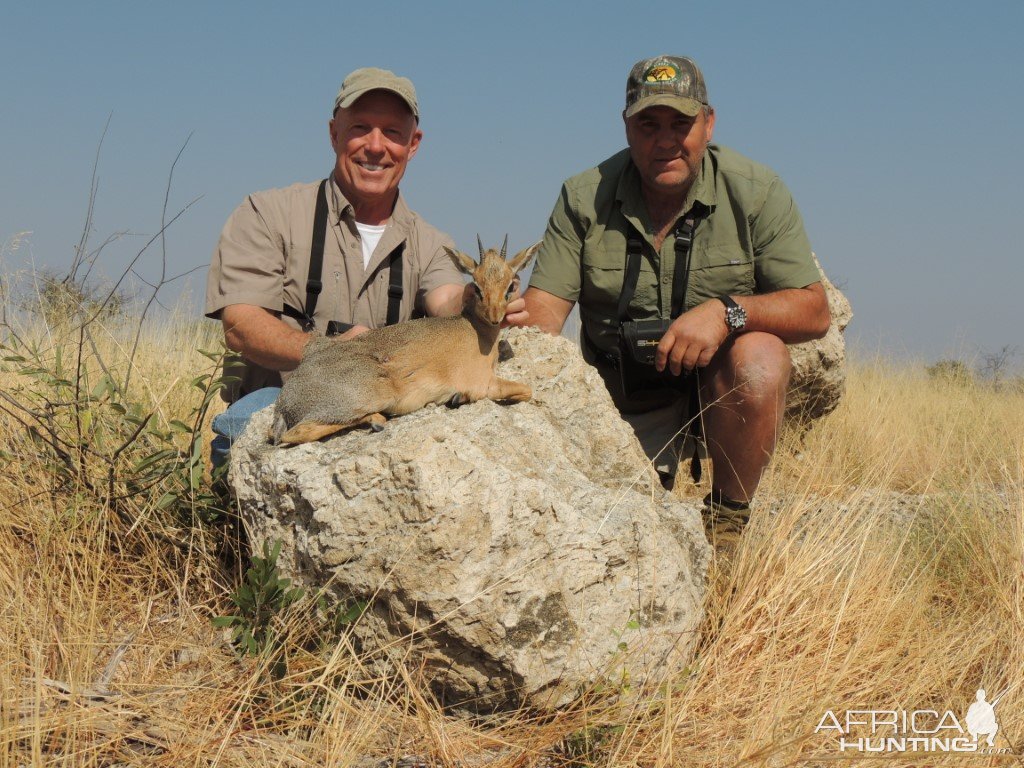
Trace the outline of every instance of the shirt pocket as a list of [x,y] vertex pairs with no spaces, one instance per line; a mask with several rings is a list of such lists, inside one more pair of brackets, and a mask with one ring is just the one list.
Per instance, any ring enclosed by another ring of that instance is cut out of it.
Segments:
[[625,250],[618,252],[605,248],[598,244],[587,243],[584,247],[582,258],[581,291],[580,300],[599,314],[614,316],[624,279],[625,265]]
[[690,278],[690,287],[687,298],[687,307],[691,308],[707,300],[728,294],[745,295],[753,295],[755,287],[754,257],[733,247],[725,246],[710,246],[695,253]]
[[[580,301],[585,302],[590,310],[610,318],[617,318],[618,303],[625,277],[626,247],[624,238],[620,245],[617,238],[613,238],[612,248],[605,245],[587,245],[584,249],[582,271],[582,288]],[[640,263],[640,269],[634,294],[630,302],[630,316],[636,319],[658,316],[658,286],[657,275],[650,262],[649,244],[644,243]]]
[[311,245],[310,237],[307,233],[305,240],[295,241],[294,233],[290,233],[288,238],[283,242],[284,252],[281,258],[283,266],[283,284],[284,303],[302,312],[306,309],[309,260],[309,253]]

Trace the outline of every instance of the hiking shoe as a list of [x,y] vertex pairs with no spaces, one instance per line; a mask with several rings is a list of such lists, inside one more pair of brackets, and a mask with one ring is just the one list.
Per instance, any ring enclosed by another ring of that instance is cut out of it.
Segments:
[[707,535],[711,538],[733,537],[738,537],[749,522],[750,514],[749,502],[740,502],[734,501],[719,493],[711,492],[704,499],[704,509],[702,514]]

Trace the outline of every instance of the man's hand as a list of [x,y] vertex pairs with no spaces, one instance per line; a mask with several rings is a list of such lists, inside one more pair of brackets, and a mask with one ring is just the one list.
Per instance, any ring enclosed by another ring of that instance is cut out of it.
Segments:
[[330,338],[340,341],[347,341],[370,330],[368,327],[357,324],[343,333]]
[[500,327],[519,326],[525,326],[529,324],[529,311],[528,313],[525,299],[520,296],[520,282],[518,277],[516,277],[514,290],[507,304],[504,318]]
[[660,373],[668,366],[673,375],[679,376],[683,370],[690,372],[696,367],[704,367],[708,365],[720,346],[730,334],[725,319],[725,305],[717,299],[711,299],[680,315],[670,326],[659,343],[656,351],[655,366]]
[[[826,293],[821,283],[817,282],[801,288],[787,289],[751,296],[732,296],[746,310],[747,318],[743,331],[760,331],[774,335],[787,344],[800,343],[825,336],[830,326],[830,316]],[[724,303],[717,299],[710,299],[677,317],[658,344],[655,361],[656,368],[661,372],[667,365],[674,375],[679,375],[681,371],[706,366],[729,335]]]

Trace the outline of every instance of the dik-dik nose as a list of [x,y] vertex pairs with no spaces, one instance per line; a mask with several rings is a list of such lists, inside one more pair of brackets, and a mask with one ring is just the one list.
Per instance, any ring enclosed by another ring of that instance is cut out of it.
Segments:
[[489,304],[485,310],[485,318],[493,325],[499,325],[505,316],[506,303],[502,301],[502,302],[495,304]]

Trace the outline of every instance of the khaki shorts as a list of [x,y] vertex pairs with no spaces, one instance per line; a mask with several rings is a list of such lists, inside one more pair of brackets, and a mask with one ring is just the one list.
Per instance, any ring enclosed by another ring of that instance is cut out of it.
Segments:
[[675,477],[680,461],[692,459],[695,449],[701,458],[707,457],[704,442],[693,436],[687,427],[690,419],[689,408],[689,396],[679,398],[668,406],[641,413],[621,413],[622,418],[631,425],[645,453],[660,474]]
[[[691,393],[673,393],[665,389],[641,393],[641,400],[625,398],[618,371],[603,365],[593,359],[593,355],[583,343],[584,358],[596,367],[623,420],[631,425],[646,455],[660,474],[675,477],[680,460],[691,460],[696,450],[701,459],[706,457],[704,442],[690,433],[704,434],[699,428],[690,429],[690,417],[699,418],[698,408],[694,407],[691,414]],[[642,410],[651,405],[656,406],[650,410]],[[637,405],[639,412],[633,412]],[[669,404],[662,405],[667,399]]]

